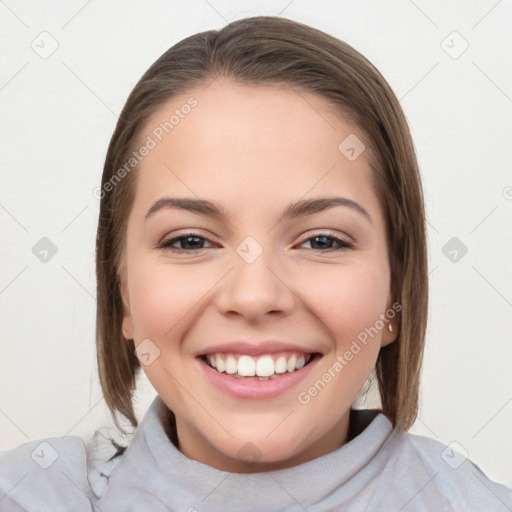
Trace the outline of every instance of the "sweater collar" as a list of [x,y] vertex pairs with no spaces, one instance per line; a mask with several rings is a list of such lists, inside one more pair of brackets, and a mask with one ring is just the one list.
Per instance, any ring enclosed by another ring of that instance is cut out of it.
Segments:
[[151,404],[136,430],[124,456],[133,462],[144,459],[144,479],[151,480],[151,487],[159,490],[160,496],[170,504],[176,491],[187,493],[191,500],[209,510],[222,510],[222,505],[228,502],[233,503],[233,496],[239,495],[241,489],[255,490],[250,495],[251,507],[264,506],[271,498],[273,507],[286,507],[295,502],[303,504],[317,503],[337,490],[368,465],[392,433],[392,425],[388,418],[377,410],[351,410],[352,439],[334,451],[294,467],[269,472],[240,474],[225,472],[188,458],[175,447],[168,437],[164,428],[164,422],[169,410],[158,394]]

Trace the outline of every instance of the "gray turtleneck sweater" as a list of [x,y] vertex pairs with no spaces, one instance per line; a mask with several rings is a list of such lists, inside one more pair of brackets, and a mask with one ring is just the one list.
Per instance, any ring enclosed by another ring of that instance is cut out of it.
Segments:
[[0,452],[0,512],[75,512],[168,512],[270,512],[275,511],[298,512],[421,512],[431,511],[512,512],[512,488],[492,481],[473,463],[458,452],[435,440],[422,436],[393,430],[390,422],[380,411],[351,411],[351,425],[357,425],[352,439],[335,451],[294,467],[266,473],[243,474],[224,472],[188,458],[178,450],[168,437],[164,428],[164,418],[168,409],[157,395],[136,430],[125,452],[88,474],[87,452],[82,438],[75,436],[56,437],[27,442],[18,447]]

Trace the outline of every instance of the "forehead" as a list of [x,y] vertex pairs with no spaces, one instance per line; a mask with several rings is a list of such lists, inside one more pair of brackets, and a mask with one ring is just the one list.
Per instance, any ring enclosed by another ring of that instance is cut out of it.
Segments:
[[311,143],[304,146],[303,141],[315,142],[319,150],[328,149],[330,154],[337,154],[341,135],[353,133],[362,140],[363,136],[358,128],[339,107],[334,105],[322,96],[284,84],[267,84],[249,85],[218,78],[210,84],[174,97],[152,114],[142,132],[142,137],[149,135],[158,143],[172,143],[171,138],[175,141],[176,150],[181,139],[193,137],[214,155],[218,150],[234,148],[247,154],[256,153],[261,150],[270,151],[294,149],[293,154],[311,154]]
[[356,200],[376,205],[376,196],[372,197],[371,172],[368,161],[369,151],[364,151],[356,160],[350,161],[340,150],[340,144],[350,136],[364,142],[364,136],[357,126],[321,96],[284,85],[246,85],[224,80],[216,80],[210,86],[194,89],[167,102],[150,117],[140,137],[141,141],[152,141],[152,148],[140,163],[138,169],[136,204],[148,203],[167,193],[211,198],[221,202],[238,198],[246,204],[258,208],[307,196],[325,195],[334,189]]

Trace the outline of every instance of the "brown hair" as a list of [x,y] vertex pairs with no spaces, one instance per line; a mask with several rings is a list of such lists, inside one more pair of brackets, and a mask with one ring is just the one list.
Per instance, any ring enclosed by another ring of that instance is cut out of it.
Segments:
[[[121,413],[135,428],[138,424],[134,414],[132,399],[136,388],[136,373],[140,366],[133,340],[126,340],[122,333],[123,307],[119,277],[121,259],[124,249],[127,219],[133,202],[136,168],[121,179],[116,173],[130,157],[149,117],[173,97],[222,77],[246,84],[288,84],[296,89],[316,93],[350,117],[364,134],[370,151],[373,182],[385,217],[393,298],[402,305],[398,320],[398,336],[395,342],[381,348],[375,368],[383,411],[396,429],[409,430],[417,417],[421,366],[427,320],[428,296],[427,255],[423,195],[415,152],[406,120],[396,97],[383,77],[369,61],[349,45],[317,29],[283,18],[267,16],[257,16],[234,21],[218,31],[212,30],[193,35],[177,43],[156,60],[140,79],[127,99],[110,142],[103,171],[96,251],[97,295],[97,313],[96,334],[98,370],[103,394],[117,427],[121,430],[115,413]],[[118,177],[114,187],[112,179]]]

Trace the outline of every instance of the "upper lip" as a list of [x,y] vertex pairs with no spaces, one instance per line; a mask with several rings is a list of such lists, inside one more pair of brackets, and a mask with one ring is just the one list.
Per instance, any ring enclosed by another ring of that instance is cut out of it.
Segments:
[[246,354],[254,357],[265,354],[270,354],[285,351],[294,351],[309,354],[317,353],[318,351],[284,342],[269,340],[257,342],[239,341],[225,343],[204,348],[196,352],[195,356],[202,356],[207,354],[220,353],[231,353]]

